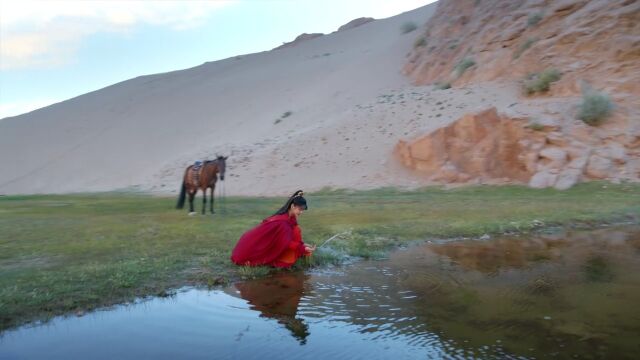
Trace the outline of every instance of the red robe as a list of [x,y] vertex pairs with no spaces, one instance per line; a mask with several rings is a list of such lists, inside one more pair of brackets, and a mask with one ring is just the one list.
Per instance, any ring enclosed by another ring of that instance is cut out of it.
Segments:
[[238,265],[246,265],[250,266],[267,265],[278,267],[289,267],[294,264],[297,259],[304,255],[308,255],[301,237],[301,232],[295,217],[291,217],[287,214],[275,215],[266,219],[260,224],[242,235],[232,252],[231,260]]

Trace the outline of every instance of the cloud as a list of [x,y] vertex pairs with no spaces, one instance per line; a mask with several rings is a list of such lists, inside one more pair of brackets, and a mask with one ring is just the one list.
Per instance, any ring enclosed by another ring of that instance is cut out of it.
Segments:
[[234,0],[196,1],[68,1],[49,0],[32,1],[26,0],[20,1],[0,0],[0,69],[33,68],[57,66],[70,62],[83,40],[94,34],[102,32],[126,32],[138,25],[144,24],[168,27],[177,31],[201,26],[212,12],[234,2]]

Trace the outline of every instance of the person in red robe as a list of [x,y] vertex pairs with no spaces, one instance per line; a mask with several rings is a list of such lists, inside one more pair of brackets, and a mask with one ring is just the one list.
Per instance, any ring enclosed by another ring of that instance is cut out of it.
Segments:
[[231,259],[236,265],[253,266],[267,265],[282,268],[290,267],[302,256],[309,256],[315,251],[315,246],[307,246],[302,240],[301,231],[297,221],[298,216],[308,207],[302,191],[298,189],[274,215],[263,220],[260,224],[246,232],[242,235],[232,252]]

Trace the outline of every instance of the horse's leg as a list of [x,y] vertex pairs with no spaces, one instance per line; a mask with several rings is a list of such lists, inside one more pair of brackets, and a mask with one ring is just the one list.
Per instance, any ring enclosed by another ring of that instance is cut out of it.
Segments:
[[214,198],[215,188],[215,184],[214,184],[211,189],[211,203],[210,210],[213,215],[214,213]]
[[206,186],[203,190],[203,202],[202,211],[202,215],[205,215],[206,211],[206,201],[207,197],[206,195],[207,189]]
[[190,213],[193,213],[194,211],[194,207],[193,203],[195,195],[195,192],[190,190],[189,193],[189,197]]

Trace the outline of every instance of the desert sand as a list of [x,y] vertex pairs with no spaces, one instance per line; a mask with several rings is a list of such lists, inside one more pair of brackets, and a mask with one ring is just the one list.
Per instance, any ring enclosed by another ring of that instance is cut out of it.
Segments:
[[[573,112],[579,99],[576,93],[559,94],[552,99],[541,97],[523,99],[518,81],[498,77],[456,83],[452,89],[437,90],[420,75],[408,76],[406,66],[416,58],[415,44],[437,7],[436,3],[394,17],[366,22],[321,36],[305,36],[280,48],[203,64],[189,69],[135,78],[22,115],[0,120],[0,194],[60,193],[125,190],[170,194],[178,191],[184,168],[195,160],[212,159],[218,154],[228,156],[225,189],[227,195],[286,195],[297,189],[312,191],[328,187],[362,189],[390,186],[411,188],[439,182],[402,165],[393,151],[398,141],[411,141],[452,123],[466,114],[475,113],[494,107],[505,116],[525,118],[527,122],[545,124]],[[401,29],[406,22],[414,22],[419,28],[404,34]],[[478,178],[464,181],[473,183],[490,181]]]
[[[415,34],[401,34],[401,25],[408,20],[422,25],[434,10],[434,6],[427,7],[299,43],[295,46],[225,59],[184,70],[135,78],[22,115],[0,120],[0,193],[58,193],[131,189],[173,192],[178,190],[184,168],[195,160],[212,158],[217,154],[229,155],[226,184],[226,194],[285,194],[300,188],[311,190],[329,186],[345,187],[359,185],[363,175],[371,178],[362,185],[373,186],[385,183],[375,175],[384,171],[395,139],[383,133],[385,128],[395,127],[400,118],[416,115],[399,101],[380,104],[383,95],[411,93],[410,80],[400,73]],[[292,114],[276,124],[276,120],[288,111]],[[429,126],[426,122],[415,127]]]

